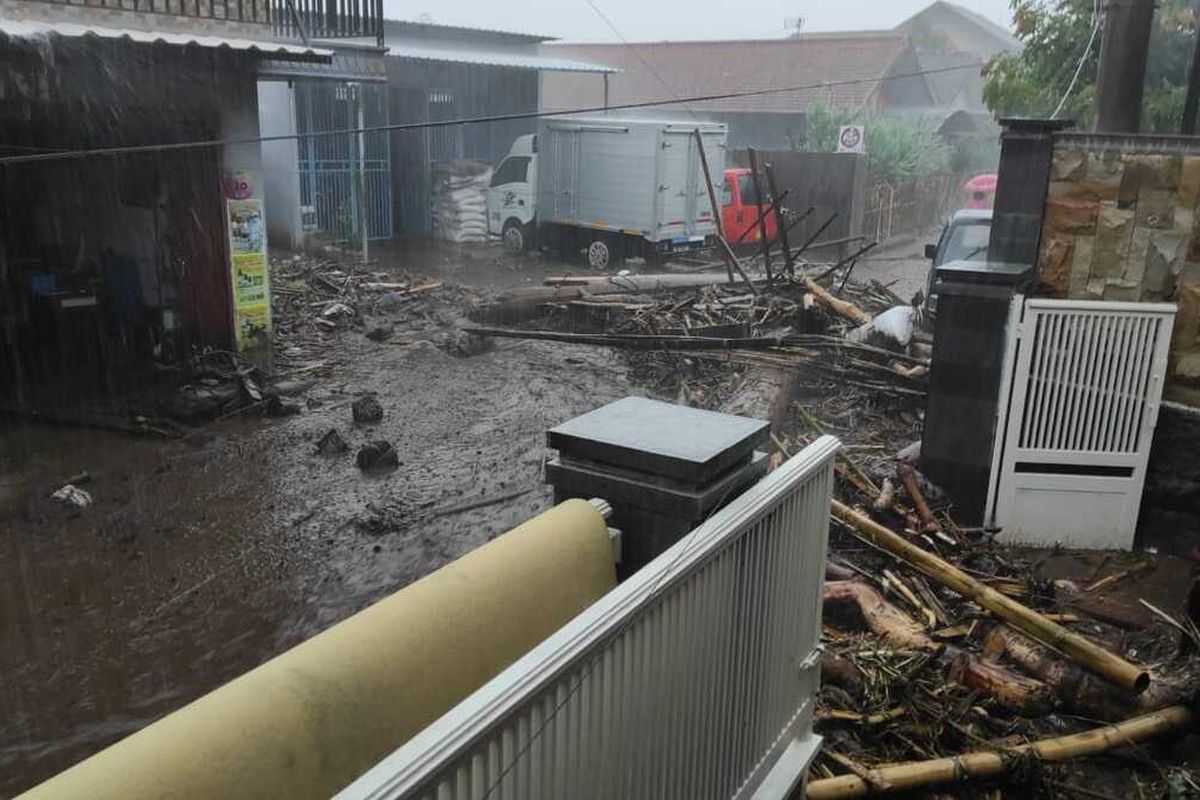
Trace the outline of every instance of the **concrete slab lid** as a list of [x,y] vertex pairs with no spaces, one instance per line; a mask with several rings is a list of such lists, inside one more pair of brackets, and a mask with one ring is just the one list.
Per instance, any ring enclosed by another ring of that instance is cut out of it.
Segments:
[[769,437],[769,422],[699,409],[639,397],[627,397],[553,427],[547,434],[548,445],[562,452],[621,467],[697,483],[707,483],[729,467],[749,457],[755,448]]

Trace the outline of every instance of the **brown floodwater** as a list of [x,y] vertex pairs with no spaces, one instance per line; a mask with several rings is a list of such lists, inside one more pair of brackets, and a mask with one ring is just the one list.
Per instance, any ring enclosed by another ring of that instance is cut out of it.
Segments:
[[[341,333],[326,376],[300,397],[303,413],[282,419],[236,418],[209,424],[187,441],[162,441],[111,432],[0,420],[0,797],[12,796],[190,701],[546,508],[551,500],[541,477],[547,427],[635,390],[624,361],[610,350],[512,341],[470,358],[452,356],[430,342],[462,321],[456,308],[434,308],[418,329],[377,344],[356,331]],[[368,476],[354,466],[354,450],[369,439],[388,439],[400,454],[398,470]],[[86,470],[94,506],[68,513],[47,496],[68,478]],[[377,426],[354,425],[349,404],[364,392],[375,392],[386,413]],[[499,272],[486,256],[476,268],[510,285],[531,281],[553,266]],[[316,456],[315,443],[332,426],[350,443],[351,453],[335,457]],[[438,513],[461,503],[524,491],[520,496],[487,507],[458,513]]]

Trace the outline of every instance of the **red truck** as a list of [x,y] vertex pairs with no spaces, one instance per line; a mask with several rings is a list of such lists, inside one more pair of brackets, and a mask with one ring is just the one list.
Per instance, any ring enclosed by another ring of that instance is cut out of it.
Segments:
[[[751,172],[748,168],[729,168],[724,171],[725,181],[723,192],[722,227],[725,238],[731,245],[735,245],[740,241],[742,245],[759,243],[761,235],[757,221],[761,211],[769,208],[771,200],[769,196],[762,202],[758,197]],[[765,225],[768,242],[776,236],[776,214],[772,211],[765,216]]]

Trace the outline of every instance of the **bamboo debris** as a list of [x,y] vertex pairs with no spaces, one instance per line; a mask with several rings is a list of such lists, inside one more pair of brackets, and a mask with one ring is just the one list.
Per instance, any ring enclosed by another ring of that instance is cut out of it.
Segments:
[[802,282],[807,289],[820,304],[857,325],[863,325],[872,321],[873,317],[864,311],[852,302],[839,299],[811,278],[805,277]]
[[915,508],[923,523],[923,530],[928,533],[940,532],[942,529],[932,512],[921,491],[915,471],[910,464],[899,464],[897,468],[897,473]]
[[931,579],[935,580],[992,612],[1023,632],[1067,655],[1098,674],[1130,692],[1141,693],[1149,684],[1149,675],[1145,670],[1117,656],[982,583],[943,559],[913,544],[866,516],[833,499],[832,506],[834,516],[854,529],[869,541],[898,556]]
[[1173,706],[1168,708],[1133,718],[1120,723],[1070,735],[1041,740],[1002,751],[998,750],[967,753],[957,756],[885,766],[867,770],[867,775],[849,774],[810,782],[807,787],[807,800],[843,800],[1000,775],[1014,768],[1021,760],[1013,756],[1027,755],[1046,762],[1057,762],[1099,754],[1120,746],[1135,743],[1191,725],[1195,717],[1186,706]]

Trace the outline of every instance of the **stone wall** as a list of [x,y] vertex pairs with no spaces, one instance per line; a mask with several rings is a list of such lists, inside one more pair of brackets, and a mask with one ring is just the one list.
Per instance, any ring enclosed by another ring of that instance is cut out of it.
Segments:
[[1063,133],[1056,135],[1039,252],[1039,275],[1045,293],[1055,297],[1117,301],[1171,301],[1180,305],[1173,336],[1166,396],[1200,407],[1200,207],[1200,138]]

